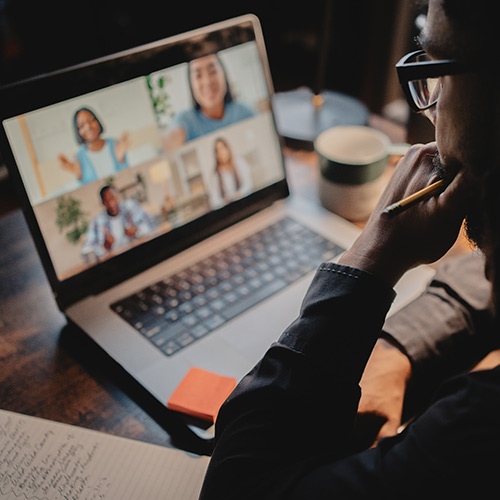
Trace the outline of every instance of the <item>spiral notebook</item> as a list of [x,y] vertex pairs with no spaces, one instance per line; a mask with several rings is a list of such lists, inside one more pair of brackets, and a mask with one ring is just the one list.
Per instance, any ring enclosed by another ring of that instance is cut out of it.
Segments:
[[0,497],[5,500],[24,498],[36,500],[91,499],[101,500],[172,499],[194,500],[198,499],[206,469],[209,459],[177,450],[52,421],[0,410]]

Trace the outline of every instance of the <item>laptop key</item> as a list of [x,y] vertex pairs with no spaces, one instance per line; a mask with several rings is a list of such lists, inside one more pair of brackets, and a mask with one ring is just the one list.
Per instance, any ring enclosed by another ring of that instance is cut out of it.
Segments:
[[213,330],[223,325],[225,322],[224,318],[220,315],[218,314],[214,314],[213,316],[204,321],[204,324],[208,329]]
[[208,307],[203,307],[196,310],[195,313],[198,318],[202,320],[206,319],[212,315],[213,314],[210,308]]
[[199,324],[190,330],[190,334],[197,339],[202,337],[211,331],[203,325]]
[[239,297],[235,292],[232,292],[225,294],[223,298],[226,302],[231,304],[237,302]]
[[156,325],[151,328],[142,328],[139,330],[145,337],[150,338],[157,334],[161,331],[161,327],[160,325]]
[[195,314],[191,314],[186,316],[182,319],[182,324],[184,324],[188,329],[194,327],[198,322],[198,318]]
[[175,338],[177,343],[178,343],[183,347],[184,347],[194,342],[195,338],[188,333],[187,332]]
[[[215,311],[218,312],[222,310],[226,307],[227,303],[223,298],[219,298],[210,302],[210,308]],[[232,294],[236,297],[234,293]]]
[[183,324],[179,323],[173,323],[175,324],[170,324],[162,328],[155,334],[150,336],[152,341],[155,343],[158,343],[160,338],[164,341],[171,339],[175,337],[183,334],[187,332],[187,331]]
[[221,311],[222,316],[227,320],[233,319],[235,317],[244,312],[265,299],[275,294],[287,285],[286,281],[277,278],[276,280],[267,284],[259,289],[255,290],[254,293],[248,295]]
[[174,341],[168,341],[168,342],[161,346],[160,347],[161,351],[167,355],[168,356],[172,355],[178,351],[182,348],[182,346]]

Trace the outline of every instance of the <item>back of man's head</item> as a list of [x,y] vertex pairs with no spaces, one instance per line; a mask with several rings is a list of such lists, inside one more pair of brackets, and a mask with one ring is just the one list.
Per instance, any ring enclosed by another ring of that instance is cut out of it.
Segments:
[[482,51],[484,55],[492,52],[499,45],[497,33],[498,28],[496,3],[489,0],[441,0],[444,12],[457,33],[461,33],[473,52]]
[[[434,36],[442,36],[446,43],[449,58],[465,60],[473,65],[475,71],[470,75],[458,75],[453,77],[457,83],[465,81],[473,82],[470,87],[474,90],[468,94],[462,92],[456,96],[450,96],[446,104],[442,103],[442,112],[446,113],[445,107],[455,106],[454,120],[468,120],[468,124],[463,129],[477,136],[472,138],[465,134],[461,137],[456,137],[457,142],[454,146],[469,150],[469,166],[479,178],[480,192],[474,203],[467,223],[474,221],[477,238],[488,258],[488,268],[494,285],[498,312],[500,309],[500,198],[498,194],[500,187],[500,150],[497,146],[500,142],[500,76],[496,66],[496,62],[500,40],[497,34],[499,28],[496,13],[496,3],[489,0],[430,0],[429,14],[433,13],[438,16],[445,15],[444,25],[434,24]],[[444,27],[445,33],[439,29]]]

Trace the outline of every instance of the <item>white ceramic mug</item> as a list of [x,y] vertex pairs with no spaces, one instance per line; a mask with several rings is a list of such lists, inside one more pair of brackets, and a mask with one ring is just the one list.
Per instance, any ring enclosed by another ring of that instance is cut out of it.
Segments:
[[408,144],[393,144],[387,135],[376,129],[364,126],[337,126],[326,130],[319,135],[314,144],[320,159],[319,197],[322,204],[331,211],[351,221],[365,221],[371,213],[386,184],[385,174],[389,159],[393,155],[404,155],[408,149]]

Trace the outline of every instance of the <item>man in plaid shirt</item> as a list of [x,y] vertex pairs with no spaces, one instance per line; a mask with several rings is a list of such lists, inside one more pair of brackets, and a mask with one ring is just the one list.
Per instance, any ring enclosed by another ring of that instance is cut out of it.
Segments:
[[152,220],[135,199],[120,201],[118,194],[113,186],[106,185],[99,192],[105,210],[94,217],[87,229],[85,242],[82,248],[82,255],[87,259],[92,253],[98,258],[102,258],[112,251],[150,233],[153,228]]

